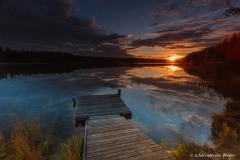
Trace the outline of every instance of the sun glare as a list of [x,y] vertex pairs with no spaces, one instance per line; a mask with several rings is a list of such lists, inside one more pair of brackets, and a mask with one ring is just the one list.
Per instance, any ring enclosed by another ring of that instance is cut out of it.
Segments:
[[177,71],[182,69],[176,66],[174,66],[170,65],[172,66],[168,66],[166,67],[172,71]]
[[174,55],[168,58],[171,62],[173,62],[177,59],[181,57],[177,55]]

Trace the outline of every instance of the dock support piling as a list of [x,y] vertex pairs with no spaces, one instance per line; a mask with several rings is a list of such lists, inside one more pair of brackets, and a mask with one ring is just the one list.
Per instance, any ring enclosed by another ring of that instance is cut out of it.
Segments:
[[73,103],[73,108],[75,108],[76,104],[76,102],[74,98],[72,99]]
[[121,89],[118,89],[118,96],[121,97]]

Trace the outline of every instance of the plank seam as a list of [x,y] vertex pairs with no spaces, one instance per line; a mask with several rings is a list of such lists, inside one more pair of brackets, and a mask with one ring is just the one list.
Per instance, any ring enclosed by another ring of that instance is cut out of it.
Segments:
[[85,126],[85,131],[84,135],[85,133],[84,138],[84,147],[83,160],[87,160],[87,137],[88,123],[88,119]]

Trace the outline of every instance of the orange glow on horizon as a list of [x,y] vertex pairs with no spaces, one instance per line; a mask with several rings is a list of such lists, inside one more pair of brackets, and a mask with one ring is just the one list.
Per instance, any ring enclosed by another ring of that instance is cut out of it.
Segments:
[[178,55],[174,55],[168,58],[171,62],[173,62],[178,59],[182,57]]

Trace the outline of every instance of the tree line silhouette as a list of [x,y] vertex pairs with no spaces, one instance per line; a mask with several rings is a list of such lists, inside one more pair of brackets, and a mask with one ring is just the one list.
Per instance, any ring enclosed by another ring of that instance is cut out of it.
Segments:
[[15,50],[13,49],[0,47],[0,63],[105,63],[118,65],[119,64],[140,63],[165,63],[168,61],[164,59],[158,59],[138,58],[124,58],[104,57],[82,56],[80,56],[64,52],[57,51],[55,52],[43,51],[39,51],[19,50]]
[[12,50],[14,49],[0,47],[0,79],[5,78],[13,78],[17,76],[24,76],[40,74],[57,74],[73,72],[74,70],[81,69],[107,68],[118,67],[131,67],[154,66],[165,65],[167,61],[164,59],[158,59],[136,58],[118,58],[100,57],[82,56],[74,55],[69,53],[63,52],[32,51],[24,50]]
[[235,33],[235,34],[227,38],[225,38],[223,42],[215,46],[208,47],[203,49],[199,51],[193,52],[189,54],[181,60],[182,64],[189,65],[194,65],[198,64],[200,65],[204,63],[210,63],[214,62],[214,63],[218,62],[233,63],[239,63],[240,61],[240,51],[239,53],[240,47],[240,33]]

